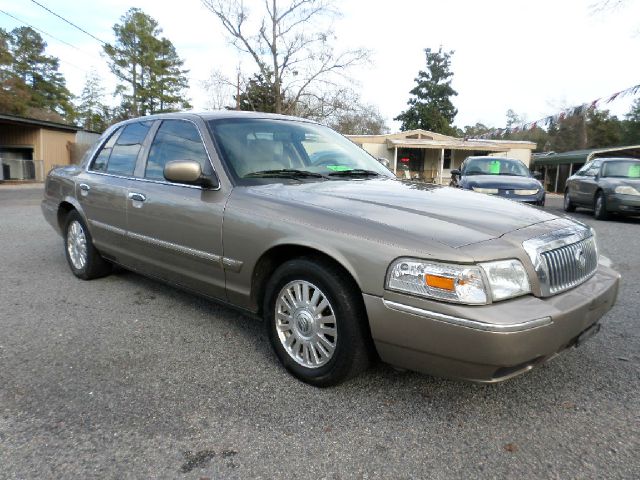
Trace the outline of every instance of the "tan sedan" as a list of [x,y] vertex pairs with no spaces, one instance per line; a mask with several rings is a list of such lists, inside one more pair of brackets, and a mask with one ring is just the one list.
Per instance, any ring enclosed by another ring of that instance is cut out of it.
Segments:
[[364,370],[374,358],[412,370],[485,382],[500,381],[526,371],[569,347],[578,345],[599,330],[599,320],[614,304],[620,275],[600,263],[594,232],[585,225],[507,200],[451,188],[398,180],[374,158],[334,131],[312,122],[274,115],[221,112],[206,114],[168,114],[125,121],[110,128],[80,165],[55,169],[48,175],[42,207],[46,219],[62,234],[70,269],[82,280],[105,276],[116,264],[241,309],[264,319],[273,349],[286,368],[299,379],[318,386],[333,385]]

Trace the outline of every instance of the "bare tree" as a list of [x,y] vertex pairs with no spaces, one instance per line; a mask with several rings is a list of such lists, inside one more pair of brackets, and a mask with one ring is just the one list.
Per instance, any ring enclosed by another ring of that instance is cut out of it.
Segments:
[[304,99],[310,96],[323,97],[318,92],[337,85],[339,77],[344,77],[348,68],[366,61],[369,52],[363,48],[336,52],[330,42],[335,39],[330,22],[338,16],[333,0],[265,0],[255,18],[251,17],[252,13],[242,0],[200,0],[218,18],[236,48],[250,56],[263,80],[274,91],[275,113],[293,114]]
[[202,86],[207,95],[206,108],[213,110],[219,110],[232,107],[235,103],[234,97],[239,82],[236,78],[236,81],[228,77],[221,70],[213,70],[208,78],[202,82]]

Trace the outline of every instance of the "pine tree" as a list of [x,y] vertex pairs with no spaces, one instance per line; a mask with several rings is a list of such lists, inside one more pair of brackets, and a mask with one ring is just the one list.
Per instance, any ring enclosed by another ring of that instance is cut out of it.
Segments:
[[408,102],[409,108],[393,119],[402,122],[401,130],[424,129],[444,134],[453,134],[456,130],[451,126],[458,110],[452,104],[451,97],[458,94],[451,86],[451,79],[454,74],[450,71],[452,51],[444,52],[441,46],[436,53],[429,48],[425,49],[427,70],[420,70],[415,81],[417,85],[409,93],[414,96]]
[[46,44],[38,32],[29,27],[17,27],[9,33],[5,31],[0,32],[0,58],[0,69],[2,73],[3,93],[9,93],[13,98],[13,102],[9,102],[8,109],[17,114],[43,117],[49,115],[63,118],[69,121],[73,120],[75,114],[71,100],[72,95],[67,88],[64,77],[59,71],[59,59],[45,54]]
[[85,80],[85,84],[79,99],[80,101],[77,107],[78,119],[84,129],[102,132],[110,125],[110,113],[108,107],[103,103],[104,93],[104,89],[101,83],[99,75],[95,70],[91,70],[87,75]]
[[172,43],[164,37],[160,38],[162,31],[159,27],[157,21],[138,8],[131,8],[121,19],[121,24],[114,25],[113,29],[116,39],[113,45],[108,44],[103,47],[110,60],[110,69],[120,81],[115,93],[122,95],[121,112],[127,118],[190,107],[188,101],[184,99],[182,94],[188,86],[186,75],[189,71],[182,69],[184,62],[178,56]]

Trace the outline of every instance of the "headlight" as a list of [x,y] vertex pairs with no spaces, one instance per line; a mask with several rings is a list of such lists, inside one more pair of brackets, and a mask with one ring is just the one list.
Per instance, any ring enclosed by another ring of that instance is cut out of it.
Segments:
[[475,192],[487,194],[496,194],[498,193],[498,189],[492,188],[488,188],[472,187],[473,191]]
[[526,271],[520,261],[514,259],[512,260],[506,260],[484,263],[480,264],[486,274],[487,279],[491,290],[491,294],[494,301],[506,299],[530,293],[531,289]]
[[517,260],[507,260],[483,263],[479,265],[462,265],[428,262],[415,259],[397,259],[391,264],[386,285],[388,289],[438,300],[475,305],[487,304],[491,298],[495,301],[530,293],[530,286],[527,274],[522,264]]
[[487,298],[480,268],[472,265],[459,265],[425,262],[415,259],[398,259],[390,267],[387,282],[387,288],[393,290],[417,295],[438,300],[470,304],[487,304]]
[[534,195],[538,193],[539,189],[535,188],[537,189],[520,189],[514,190],[515,195],[528,196]]
[[617,186],[615,189],[615,193],[621,194],[632,195],[640,195],[640,192],[633,187],[631,186]]

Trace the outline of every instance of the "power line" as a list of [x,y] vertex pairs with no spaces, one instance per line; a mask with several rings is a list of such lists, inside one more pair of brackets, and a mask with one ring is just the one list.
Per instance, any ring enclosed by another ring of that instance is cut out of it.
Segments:
[[55,16],[77,29],[82,32],[91,37],[103,45],[107,43],[90,33],[81,27],[61,16],[35,0],[30,0],[35,4],[42,8],[51,14]]
[[7,16],[44,34],[59,42],[69,46],[89,56],[93,57],[93,55],[78,47],[49,33],[11,14],[1,9],[0,8],[0,12]]

